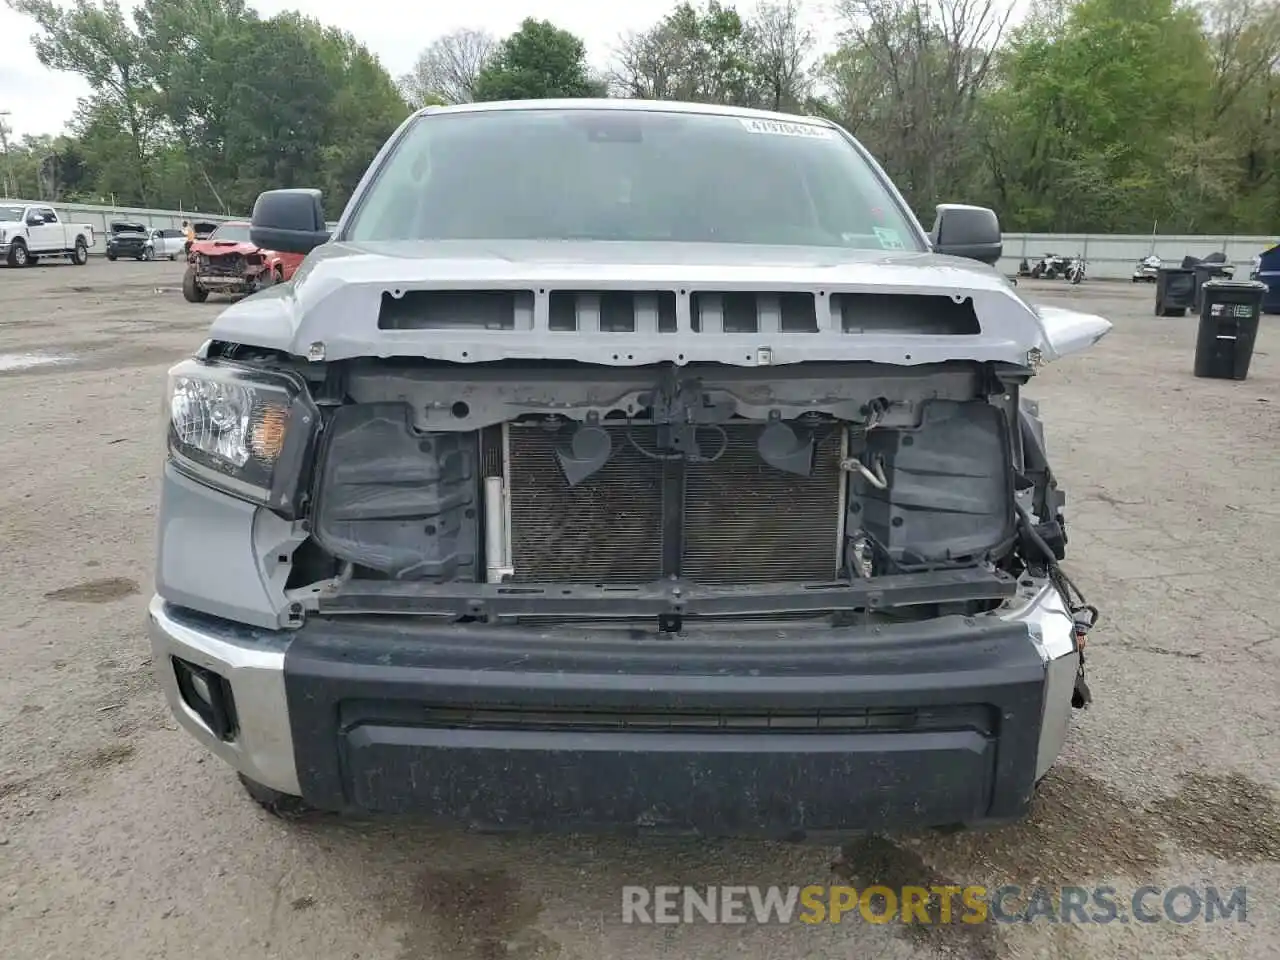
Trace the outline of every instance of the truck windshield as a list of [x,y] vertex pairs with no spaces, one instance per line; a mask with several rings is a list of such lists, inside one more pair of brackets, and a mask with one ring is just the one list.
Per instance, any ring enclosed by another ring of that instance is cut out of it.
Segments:
[[545,108],[425,115],[416,120],[388,156],[341,238],[358,241],[543,239],[551,240],[672,241],[773,245],[806,245],[863,249],[924,250],[917,229],[863,155],[835,129],[797,119],[792,122],[723,115],[631,110]]
[[14,206],[0,205],[0,221],[8,221],[13,222],[23,220],[24,207]]
[[209,237],[210,240],[219,241],[227,241],[239,243],[250,243],[250,229],[248,225],[242,224],[224,224],[217,227]]

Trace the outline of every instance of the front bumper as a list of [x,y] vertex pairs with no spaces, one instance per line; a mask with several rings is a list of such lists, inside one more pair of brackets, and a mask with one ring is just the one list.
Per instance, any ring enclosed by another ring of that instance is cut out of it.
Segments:
[[240,275],[202,274],[197,273],[196,280],[199,285],[207,289],[246,289],[255,284],[263,271],[259,271],[252,274]]
[[[842,831],[899,829],[1014,819],[1024,814],[1035,785],[1060,752],[1068,724],[1077,656],[1072,622],[1055,590],[1025,590],[1005,614],[869,629],[800,626],[694,632],[677,641],[634,636],[625,631],[513,629],[314,619],[299,631],[264,631],[190,613],[154,597],[148,609],[155,668],[176,717],[196,738],[249,778],[331,810],[412,813],[483,829],[659,829],[715,835],[796,837]],[[233,699],[237,727],[231,739],[218,738],[179,692],[174,656],[225,677]]]

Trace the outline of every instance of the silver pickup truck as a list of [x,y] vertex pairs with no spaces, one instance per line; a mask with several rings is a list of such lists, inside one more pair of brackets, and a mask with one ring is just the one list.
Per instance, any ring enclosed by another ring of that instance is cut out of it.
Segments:
[[15,267],[23,267],[35,264],[42,258],[63,257],[80,266],[87,264],[89,251],[94,241],[93,226],[86,223],[67,223],[52,206],[0,201],[0,261]]
[[330,236],[316,190],[268,191],[254,205],[253,243],[308,256],[293,279],[225,309],[195,356],[170,370],[168,443],[150,631],[157,676],[181,725],[238,771],[251,796],[270,809],[412,813],[480,829],[623,829],[802,838],[856,830],[999,823],[1022,816],[1064,742],[1072,709],[1086,704],[1085,635],[1096,617],[1064,572],[1064,499],[1047,459],[1041,420],[1023,390],[1041,365],[1091,346],[1111,328],[1096,316],[1030,305],[996,269],[1002,232],[991,210],[943,204],[928,235],[876,161],[843,129],[821,120],[706,105],[575,100],[432,107],[409,118],[376,157]]

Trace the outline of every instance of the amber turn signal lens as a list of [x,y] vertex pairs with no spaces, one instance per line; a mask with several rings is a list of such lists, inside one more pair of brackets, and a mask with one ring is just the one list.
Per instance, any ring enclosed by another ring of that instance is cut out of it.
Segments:
[[283,448],[288,420],[288,409],[269,406],[252,427],[251,446],[254,455],[260,459],[271,462],[278,458]]

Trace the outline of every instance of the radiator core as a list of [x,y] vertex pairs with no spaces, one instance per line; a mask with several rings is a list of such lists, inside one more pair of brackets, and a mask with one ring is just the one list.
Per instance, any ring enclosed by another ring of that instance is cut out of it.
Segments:
[[[572,425],[554,431],[541,425],[510,425],[506,460],[511,519],[512,557],[516,582],[639,584],[673,576],[708,584],[830,580],[837,572],[837,534],[841,504],[840,434],[834,425],[820,427],[811,475],[805,477],[781,471],[767,464],[757,453],[758,422],[725,424],[726,444],[722,455],[711,464],[660,459],[654,426],[609,426],[614,452],[605,467],[576,487],[568,486],[556,457],[556,448],[567,447]],[[706,454],[716,454],[722,442],[717,432],[708,430],[698,435]]]

